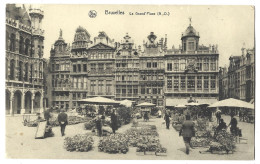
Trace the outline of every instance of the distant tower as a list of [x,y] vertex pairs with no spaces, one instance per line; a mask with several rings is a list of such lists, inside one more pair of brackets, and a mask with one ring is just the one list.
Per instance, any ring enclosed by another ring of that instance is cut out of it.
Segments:
[[44,16],[44,12],[39,8],[35,6],[35,7],[30,6],[29,10],[29,14],[31,18],[32,28],[32,43],[33,47],[32,48],[32,52],[31,56],[35,58],[42,58],[43,56],[43,48],[44,34],[44,30],[42,30],[42,20]]
[[190,23],[185,32],[183,33],[181,38],[182,42],[182,50],[183,52],[190,51],[194,51],[198,50],[199,40],[200,36],[199,38],[199,33],[196,32],[196,31],[191,24],[192,24],[192,19],[190,16],[189,21]]

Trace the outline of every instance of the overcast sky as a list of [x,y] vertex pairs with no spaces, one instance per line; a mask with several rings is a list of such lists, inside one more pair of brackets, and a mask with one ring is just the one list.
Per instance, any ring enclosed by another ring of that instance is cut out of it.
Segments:
[[[128,32],[137,46],[142,44],[152,30],[156,34],[158,38],[164,37],[166,33],[168,37],[168,48],[171,48],[173,44],[177,48],[181,43],[181,34],[185,31],[189,24],[189,17],[192,17],[192,25],[200,35],[200,44],[208,45],[211,44],[218,44],[220,59],[219,66],[228,65],[230,55],[241,55],[241,48],[245,42],[245,48],[250,48],[254,47],[254,8],[250,6],[177,6],[169,5],[165,6],[159,5],[155,6],[141,5],[136,6],[124,5],[41,5],[44,12],[43,28],[45,31],[45,52],[44,57],[49,59],[51,45],[59,38],[59,29],[63,29],[63,37],[67,43],[72,43],[76,28],[80,26],[84,27],[90,33],[92,41],[99,31],[105,31],[111,39],[115,39],[115,41],[121,41],[124,36]],[[129,15],[129,11],[135,14],[137,12],[169,12],[170,16],[151,16]],[[114,11],[124,11],[125,15],[105,15],[105,10]],[[91,9],[97,11],[97,18],[91,18],[87,15]]]

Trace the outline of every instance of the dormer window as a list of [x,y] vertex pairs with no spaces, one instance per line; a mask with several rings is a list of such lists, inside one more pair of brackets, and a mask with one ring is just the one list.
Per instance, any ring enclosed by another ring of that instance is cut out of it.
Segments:
[[192,49],[193,51],[195,47],[194,46],[194,42],[188,42],[188,50],[192,51]]

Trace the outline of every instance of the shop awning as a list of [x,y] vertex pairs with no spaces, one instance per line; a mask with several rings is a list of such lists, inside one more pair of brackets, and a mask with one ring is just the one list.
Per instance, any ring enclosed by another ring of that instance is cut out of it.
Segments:
[[166,99],[166,106],[172,106],[183,105],[187,104],[187,99],[179,99],[175,98],[177,99]]

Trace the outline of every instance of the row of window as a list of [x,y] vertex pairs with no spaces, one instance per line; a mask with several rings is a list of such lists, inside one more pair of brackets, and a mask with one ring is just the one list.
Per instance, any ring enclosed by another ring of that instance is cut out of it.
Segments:
[[114,54],[110,53],[105,53],[107,54],[98,53],[100,54],[90,54],[90,59],[113,59],[114,58]]
[[74,93],[73,92],[72,97],[73,100],[84,99],[88,96],[87,95],[86,93]]
[[141,86],[141,94],[158,94],[162,95],[163,93],[162,94],[163,89],[162,88],[154,87],[145,86]]
[[[203,63],[203,64],[199,62],[197,63],[195,63],[197,64],[193,66],[195,66],[197,70],[202,71],[202,70],[205,71],[215,71],[217,70],[216,65],[216,63]],[[167,63],[167,71],[184,71],[187,67],[188,65],[185,63],[180,63],[182,64],[176,63]]]
[[116,89],[116,94],[138,94],[138,88],[133,88],[135,89],[129,88],[130,89],[123,88],[119,88],[121,89]]
[[[16,75],[15,75],[17,72],[18,78],[17,80],[22,81],[28,81],[32,82],[32,79],[33,77],[42,79],[43,77],[42,66],[41,62],[38,66],[36,65],[26,63],[24,64],[21,60],[18,64],[19,67],[16,68],[16,61],[11,59],[9,63],[7,59],[6,61],[6,78],[11,80],[15,80],[16,79]],[[10,71],[9,69],[10,67]]]
[[139,67],[139,63],[116,63],[116,67],[119,68],[138,68]]
[[137,75],[116,75],[116,81],[138,81],[139,80],[139,76]]
[[[168,76],[167,79],[167,89],[173,89],[177,91],[180,90],[187,90],[185,89],[194,90],[195,88],[195,84],[196,86],[197,84],[197,90],[201,90],[202,88],[207,89],[209,89],[209,81],[210,83],[210,88],[212,89],[216,89],[216,76],[211,76],[210,80],[209,77],[210,76],[204,76],[202,81],[202,76],[197,76],[196,80],[195,78],[195,76],[188,76],[187,78],[184,76],[173,76],[175,77]],[[196,81],[198,83],[196,84],[195,81]]]
[[83,70],[82,68],[82,64],[73,64],[73,72],[87,72],[87,64],[83,64]]
[[97,88],[97,91],[100,93],[105,93],[103,92],[110,93],[112,92],[112,81],[110,80],[101,80],[95,81],[97,80],[91,80],[90,83],[90,92],[95,92]]
[[61,63],[57,64],[52,64],[52,71],[70,71],[70,64],[68,63]]

